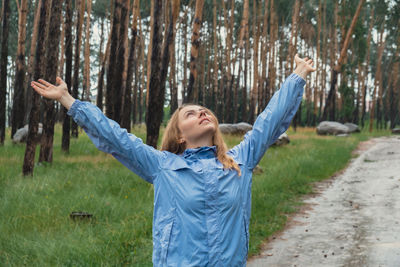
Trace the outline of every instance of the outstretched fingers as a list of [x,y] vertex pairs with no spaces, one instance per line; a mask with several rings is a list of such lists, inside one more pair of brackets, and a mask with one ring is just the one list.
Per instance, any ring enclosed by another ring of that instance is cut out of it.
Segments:
[[47,87],[50,87],[54,85],[42,79],[39,79],[38,81]]
[[46,92],[45,90],[40,87],[39,87],[38,83],[32,82],[31,85],[33,89],[34,87],[34,89],[38,94],[43,96]]
[[31,83],[32,87],[34,85],[39,88],[43,90],[46,90],[47,88],[48,87],[43,84],[35,81],[32,81]]

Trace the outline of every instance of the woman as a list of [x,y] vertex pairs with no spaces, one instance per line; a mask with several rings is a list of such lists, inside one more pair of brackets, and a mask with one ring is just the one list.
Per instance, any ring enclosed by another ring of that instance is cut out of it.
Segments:
[[68,92],[66,84],[57,77],[57,87],[43,80],[30,83],[41,96],[57,100],[68,109],[68,113],[86,132],[98,149],[111,154],[127,167],[148,182],[154,184],[153,249],[153,266],[245,266],[248,252],[252,171],[264,154],[266,150],[288,127],[301,101],[306,77],[310,72],[314,71],[312,59],[301,59],[296,54],[295,59],[297,66],[295,71],[285,81],[280,90],[275,93],[265,110],[259,115],[251,131],[246,134],[243,141],[228,151],[218,128],[218,121],[211,111],[198,105],[186,105],[181,107],[173,114],[164,134],[161,152],[144,144],[142,140],[122,129],[117,123],[109,119],[94,105],[74,99]]

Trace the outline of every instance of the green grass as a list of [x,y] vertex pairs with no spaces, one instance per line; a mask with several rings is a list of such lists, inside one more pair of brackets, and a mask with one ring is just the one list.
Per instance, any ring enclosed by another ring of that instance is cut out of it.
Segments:
[[[97,150],[85,134],[81,133],[79,139],[71,139],[71,154],[60,153],[60,126],[57,125],[54,148],[54,163],[50,164],[35,165],[34,177],[23,177],[21,173],[25,145],[13,145],[8,138],[5,145],[0,148],[0,266],[118,266],[122,265],[151,266],[152,238],[153,187],[135,175],[110,156]],[[250,231],[250,256],[257,253],[263,240],[284,226],[288,214],[295,211],[300,204],[299,200],[302,195],[312,192],[312,183],[327,178],[337,171],[345,167],[359,141],[366,140],[371,136],[388,135],[388,131],[355,134],[349,137],[316,136],[314,129],[299,129],[297,133],[289,131],[292,142],[284,147],[270,148],[260,163],[263,173],[254,176],[252,194],[252,211]],[[74,222],[68,216],[73,211],[87,211],[96,217],[90,222]],[[231,147],[240,141],[240,137],[226,136],[227,145]],[[137,128],[132,131],[141,138],[145,138],[145,128]]]

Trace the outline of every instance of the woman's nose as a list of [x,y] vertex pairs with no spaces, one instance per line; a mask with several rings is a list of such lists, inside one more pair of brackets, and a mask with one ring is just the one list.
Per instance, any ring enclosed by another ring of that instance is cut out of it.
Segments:
[[199,113],[199,117],[203,116],[204,115],[205,117],[206,113],[204,110],[201,110]]

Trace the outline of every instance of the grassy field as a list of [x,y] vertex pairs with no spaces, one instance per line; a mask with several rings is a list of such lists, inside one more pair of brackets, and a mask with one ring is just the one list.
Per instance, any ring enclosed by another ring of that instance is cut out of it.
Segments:
[[[21,173],[25,145],[12,145],[9,139],[0,149],[0,266],[119,266],[123,265],[144,266],[151,266],[152,242],[153,187],[132,173],[112,157],[97,150],[85,134],[81,133],[79,139],[71,139],[71,153],[67,155],[60,152],[60,126],[57,126],[54,147],[54,162],[50,165],[46,164],[36,165],[34,177],[23,177]],[[372,134],[360,133],[347,137],[317,136],[314,129],[299,129],[296,133],[290,130],[291,143],[285,147],[270,148],[260,163],[262,173],[254,175],[252,193],[252,211],[250,231],[250,256],[258,253],[262,241],[284,226],[288,214],[295,211],[300,204],[299,200],[302,195],[312,192],[312,182],[323,180],[339,170],[345,167],[358,143],[373,136],[389,135],[389,131],[377,131]],[[96,216],[92,221],[74,222],[68,216],[73,211],[86,211]],[[241,138],[226,135],[226,143],[231,147],[240,142]],[[132,131],[144,140],[145,128],[136,128]]]

